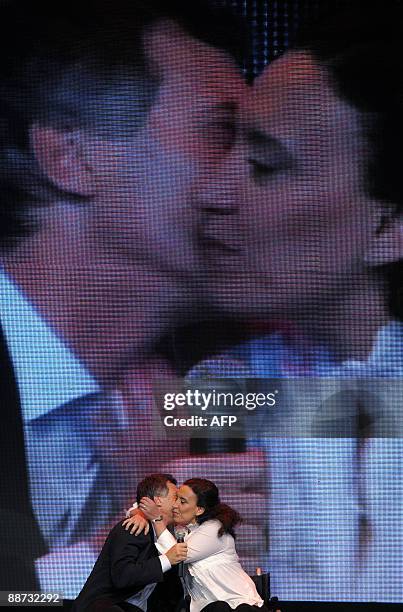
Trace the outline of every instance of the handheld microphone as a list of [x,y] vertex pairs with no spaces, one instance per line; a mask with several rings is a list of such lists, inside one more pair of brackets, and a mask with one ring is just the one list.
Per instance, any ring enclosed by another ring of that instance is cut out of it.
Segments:
[[[187,533],[187,529],[184,525],[179,525],[175,527],[175,535],[177,543],[183,543],[185,537]],[[184,563],[183,561],[178,564],[178,577],[183,579],[184,575]]]
[[[214,387],[223,394],[228,393],[234,394],[238,392],[246,393],[246,378],[250,375],[249,370],[242,360],[225,356],[221,356],[204,360],[195,366],[187,373],[185,381],[189,387],[194,387],[202,390],[208,393],[212,391]],[[237,453],[246,451],[246,439],[242,424],[239,422],[237,428],[238,435],[225,438],[210,437],[198,438],[191,438],[190,443],[190,450],[191,454],[206,455],[213,453]],[[217,408],[224,414],[228,413],[228,408]]]

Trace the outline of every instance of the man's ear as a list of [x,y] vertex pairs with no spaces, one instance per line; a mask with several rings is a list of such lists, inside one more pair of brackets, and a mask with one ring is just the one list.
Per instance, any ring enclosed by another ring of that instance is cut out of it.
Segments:
[[204,514],[205,510],[205,508],[203,507],[198,507],[197,505],[196,510],[196,516],[200,516],[200,515]]
[[86,158],[84,148],[84,137],[82,131],[70,129],[59,129],[52,127],[35,124],[30,127],[30,138],[35,157],[42,171],[51,183],[66,192],[82,196],[91,196],[94,192],[94,183],[92,169]]
[[380,266],[393,263],[403,259],[403,213],[397,214],[389,213],[384,216],[376,234],[373,238],[370,246],[365,255],[365,262],[371,266]]

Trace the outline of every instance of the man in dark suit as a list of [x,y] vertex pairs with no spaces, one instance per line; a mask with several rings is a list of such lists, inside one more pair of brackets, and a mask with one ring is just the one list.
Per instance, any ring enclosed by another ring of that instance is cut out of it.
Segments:
[[75,612],[85,611],[98,612],[105,610],[145,612],[148,608],[148,601],[156,585],[164,580],[164,574],[177,564],[185,559],[187,547],[184,543],[176,544],[164,554],[160,555],[155,544],[156,540],[152,523],[164,519],[172,520],[172,509],[177,496],[176,481],[169,474],[154,474],[142,479],[137,488],[137,501],[146,496],[151,497],[160,508],[161,515],[151,522],[148,534],[131,535],[120,522],[112,528],[91,573],[73,606]]

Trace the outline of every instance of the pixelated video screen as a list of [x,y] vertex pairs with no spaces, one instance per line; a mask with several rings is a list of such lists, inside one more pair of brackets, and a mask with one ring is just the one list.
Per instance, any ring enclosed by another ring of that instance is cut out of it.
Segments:
[[271,594],[284,601],[403,602],[403,325],[402,321],[403,193],[401,182],[403,127],[403,23],[399,1],[363,8],[354,0],[328,3],[311,0],[241,0],[186,2],[123,0],[64,0],[48,7],[40,0],[9,0],[0,2],[0,404],[2,412],[0,478],[0,591],[39,591],[75,600],[87,580],[109,531],[135,502],[137,484],[150,473],[172,474],[180,484],[194,476],[215,482],[222,502],[237,510],[244,520],[236,529],[236,550],[245,572],[270,572]]

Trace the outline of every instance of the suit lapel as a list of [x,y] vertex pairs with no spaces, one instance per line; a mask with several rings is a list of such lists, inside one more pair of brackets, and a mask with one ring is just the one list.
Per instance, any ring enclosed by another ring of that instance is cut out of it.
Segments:
[[10,588],[13,571],[13,564],[19,568],[17,575],[19,588],[34,589],[38,588],[34,570],[34,559],[46,553],[46,547],[35,518],[30,501],[29,482],[26,460],[24,436],[19,394],[6,343],[0,328],[0,408],[2,424],[0,431],[0,530],[2,545],[0,564],[0,573],[2,588]]
[[152,523],[149,520],[149,531],[148,536],[151,544],[150,555],[150,556],[154,557],[159,555],[160,554],[155,544],[156,539]]

